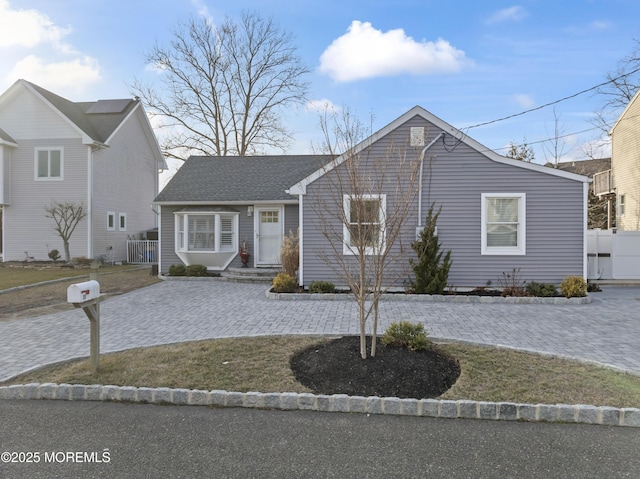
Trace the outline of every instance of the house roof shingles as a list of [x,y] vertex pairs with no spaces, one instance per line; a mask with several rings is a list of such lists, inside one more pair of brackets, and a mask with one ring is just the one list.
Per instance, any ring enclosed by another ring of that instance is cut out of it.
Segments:
[[[27,83],[86,134],[91,138],[102,143],[106,142],[115,130],[132,110],[139,102],[139,100],[130,99],[108,100],[100,100],[96,102],[73,102],[51,92],[35,84],[24,81]],[[99,109],[97,113],[93,113],[96,105],[111,104],[115,104],[120,106],[112,111],[108,109]]]
[[292,196],[285,192],[290,187],[327,163],[332,158],[326,155],[288,155],[282,156],[216,157],[192,156],[183,165],[156,198],[155,203],[182,203],[195,202],[224,203],[292,200]]

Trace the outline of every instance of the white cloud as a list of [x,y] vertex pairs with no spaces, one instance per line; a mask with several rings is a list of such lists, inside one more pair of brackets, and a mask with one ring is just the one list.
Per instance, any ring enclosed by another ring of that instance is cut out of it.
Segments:
[[97,83],[101,78],[99,65],[97,60],[80,52],[64,40],[72,31],[71,27],[61,27],[55,24],[46,13],[33,9],[22,9],[12,8],[8,0],[0,0],[0,72],[4,73],[0,81],[0,88],[5,88],[20,78],[26,79],[53,91],[58,94],[76,96],[88,86]]
[[343,109],[327,99],[321,99],[319,100],[311,100],[306,103],[305,108],[306,112],[318,112],[322,113],[326,112],[331,113],[338,113]]
[[196,8],[198,15],[204,17],[209,24],[214,24],[214,18],[210,11],[208,7],[203,0],[191,0],[192,5]]
[[69,46],[62,41],[64,37],[71,32],[71,28],[62,28],[54,24],[48,16],[36,10],[11,10],[8,0],[0,0],[0,41],[0,48],[8,48],[17,46],[30,48],[44,44],[50,45],[59,50],[68,52]]
[[13,68],[6,78],[8,83],[20,78],[26,79],[64,96],[66,90],[75,95],[82,92],[86,86],[96,83],[100,80],[100,70],[96,60],[89,57],[83,57],[55,63],[46,63],[41,59],[33,55],[29,55],[15,64]]
[[523,108],[527,109],[532,107],[536,104],[535,103],[534,99],[529,95],[525,94],[517,94],[512,97],[516,104],[517,104],[522,108]]
[[420,75],[459,71],[466,62],[464,51],[456,49],[443,39],[439,39],[435,42],[417,42],[406,34],[402,28],[383,32],[376,29],[368,22],[362,22],[354,20],[345,34],[333,41],[320,57],[320,71],[338,82],[348,82],[368,78],[384,76],[393,76],[405,73]]
[[513,6],[503,9],[499,10],[495,12],[488,17],[485,22],[486,24],[490,25],[507,21],[519,21],[525,18],[528,14],[524,8],[520,6]]
[[589,24],[589,27],[591,30],[602,31],[611,29],[613,26],[612,22],[608,21],[604,21],[602,20],[600,21],[594,21]]

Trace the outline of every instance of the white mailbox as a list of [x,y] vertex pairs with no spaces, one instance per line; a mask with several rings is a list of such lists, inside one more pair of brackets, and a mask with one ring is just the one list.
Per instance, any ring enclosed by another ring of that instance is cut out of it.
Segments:
[[97,299],[100,295],[100,286],[98,281],[91,280],[84,282],[70,285],[67,289],[67,302],[72,303],[81,303],[95,299]]

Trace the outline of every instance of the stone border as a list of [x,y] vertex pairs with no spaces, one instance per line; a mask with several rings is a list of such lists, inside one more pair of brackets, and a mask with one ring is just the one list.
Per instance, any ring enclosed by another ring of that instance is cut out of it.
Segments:
[[[588,304],[592,302],[591,296],[570,298],[560,297],[513,297],[491,296],[480,296],[459,294],[457,295],[429,295],[407,294],[383,294],[382,299],[386,301],[440,302],[453,303],[510,304],[540,304],[569,305]],[[319,300],[352,300],[354,296],[344,293],[273,293],[270,288],[265,291],[265,295],[268,299],[275,300],[296,301]]]
[[558,404],[554,405],[481,402],[466,400],[406,399],[339,395],[318,395],[307,393],[288,393],[232,392],[220,390],[199,390],[102,385],[80,385],[45,383],[32,383],[0,387],[0,400],[32,399],[102,401],[224,407],[237,407],[282,410],[308,410],[315,411],[467,419],[542,422],[574,423],[613,426],[640,427],[640,409]]

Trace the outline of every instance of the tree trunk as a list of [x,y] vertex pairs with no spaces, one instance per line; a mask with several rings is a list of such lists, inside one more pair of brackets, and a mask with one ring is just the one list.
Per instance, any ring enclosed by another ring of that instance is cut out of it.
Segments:
[[64,246],[65,258],[67,263],[69,263],[71,260],[70,253],[69,242],[67,241],[65,241],[63,242]]

